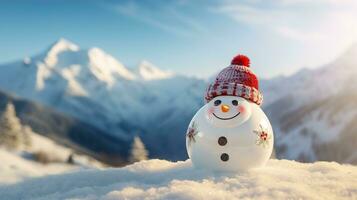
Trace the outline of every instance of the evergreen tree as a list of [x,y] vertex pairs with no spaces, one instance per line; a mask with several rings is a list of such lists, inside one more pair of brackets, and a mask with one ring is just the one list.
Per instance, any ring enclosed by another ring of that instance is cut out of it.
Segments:
[[3,145],[9,148],[17,148],[22,142],[23,137],[22,136],[22,127],[20,122],[16,115],[16,112],[13,104],[12,103],[8,103],[5,110],[1,116],[0,119],[0,145]]
[[21,140],[24,146],[27,147],[31,147],[32,145],[32,140],[31,135],[33,132],[31,127],[26,125],[25,124],[22,128],[22,130],[21,134],[22,138]]
[[130,162],[135,162],[143,160],[146,160],[148,157],[148,153],[145,147],[145,146],[141,140],[140,137],[136,136],[135,135],[132,145],[130,158]]

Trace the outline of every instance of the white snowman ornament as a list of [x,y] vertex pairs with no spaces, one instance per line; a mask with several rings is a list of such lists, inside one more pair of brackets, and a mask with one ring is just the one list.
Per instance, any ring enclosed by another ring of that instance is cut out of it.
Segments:
[[205,98],[207,103],[195,114],[189,125],[186,135],[186,146],[188,154],[192,162],[195,167],[218,171],[231,171],[236,172],[264,166],[270,157],[272,152],[274,139],[271,125],[268,119],[260,107],[263,99],[258,87],[258,80],[256,76],[249,68],[249,58],[243,55],[238,55],[232,59],[231,65],[222,70],[217,76],[213,83],[210,84],[207,90]]

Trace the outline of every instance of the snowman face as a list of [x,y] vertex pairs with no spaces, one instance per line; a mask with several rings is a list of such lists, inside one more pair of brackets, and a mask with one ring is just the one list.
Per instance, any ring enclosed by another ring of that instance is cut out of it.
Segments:
[[239,97],[231,96],[218,96],[211,100],[206,106],[207,110],[206,111],[206,119],[214,125],[220,127],[232,127],[237,126],[243,123],[248,120],[251,115],[251,106],[249,102],[243,98]]

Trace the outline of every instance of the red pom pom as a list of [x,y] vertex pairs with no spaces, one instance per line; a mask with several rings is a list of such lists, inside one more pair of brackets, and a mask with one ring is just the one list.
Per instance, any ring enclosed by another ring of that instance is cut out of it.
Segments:
[[244,55],[239,55],[235,56],[231,62],[232,65],[240,65],[248,67],[250,66],[250,61],[248,57]]

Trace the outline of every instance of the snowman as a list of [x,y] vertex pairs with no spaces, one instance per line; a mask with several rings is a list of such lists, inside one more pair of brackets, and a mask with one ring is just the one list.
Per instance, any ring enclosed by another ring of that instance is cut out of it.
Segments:
[[209,86],[205,96],[206,103],[194,116],[189,125],[186,135],[186,144],[187,152],[194,166],[215,171],[231,171],[236,172],[264,166],[271,155],[273,147],[273,131],[270,122],[260,107],[263,97],[258,88],[258,80],[255,74],[251,71],[249,58],[243,55],[238,55],[232,59],[231,65],[223,69]]

